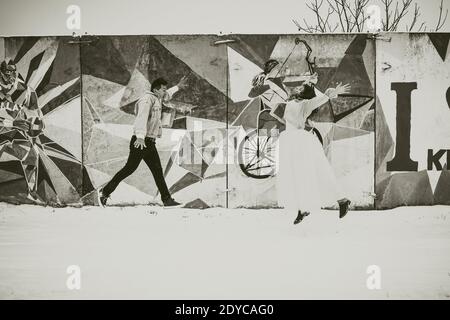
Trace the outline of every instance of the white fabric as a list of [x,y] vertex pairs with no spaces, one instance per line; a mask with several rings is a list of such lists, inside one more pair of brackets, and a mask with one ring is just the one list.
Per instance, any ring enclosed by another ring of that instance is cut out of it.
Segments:
[[306,100],[292,100],[287,103],[285,109],[284,118],[286,122],[286,130],[304,129],[307,119],[311,114],[312,112],[323,104],[328,101],[329,97],[322,93],[315,88],[316,97]]
[[336,203],[339,199],[343,198],[332,169],[326,157],[320,141],[310,132],[303,130],[307,116],[314,110],[312,103],[316,103],[316,108],[328,99],[322,96],[307,100],[293,100],[288,103],[285,110],[286,130],[281,133],[279,139],[279,150],[277,163],[278,167],[277,180],[277,188],[278,204],[296,215],[298,210],[307,211],[311,213],[319,212],[321,207],[332,205]]

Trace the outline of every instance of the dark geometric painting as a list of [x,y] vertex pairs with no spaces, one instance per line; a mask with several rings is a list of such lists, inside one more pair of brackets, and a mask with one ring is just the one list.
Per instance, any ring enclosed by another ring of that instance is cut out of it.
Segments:
[[377,44],[377,75],[376,164],[376,208],[383,209],[407,205],[432,205],[437,204],[446,205],[450,204],[450,172],[448,164],[450,160],[450,61],[448,46],[450,38],[450,33],[438,33],[424,34],[404,33],[390,35],[391,41]]
[[[375,41],[363,35],[245,35],[115,36],[83,37],[82,44],[69,37],[25,37],[0,39],[1,86],[0,99],[0,200],[20,203],[61,204],[97,204],[97,191],[126,163],[135,115],[135,104],[150,88],[151,82],[160,77],[167,79],[169,88],[186,77],[187,87],[177,91],[171,101],[171,109],[162,113],[162,136],[156,143],[167,184],[171,194],[188,207],[277,207],[276,189],[277,137],[285,128],[283,114],[288,92],[301,83],[306,75],[317,74],[316,89],[322,92],[341,83],[350,86],[350,91],[322,105],[308,119],[308,130],[319,140],[343,191],[352,201],[352,208],[390,208],[401,205],[432,204],[448,204],[450,191],[448,160],[450,154],[448,66],[448,34],[400,34],[392,36],[392,41],[377,43],[377,65],[375,69]],[[125,179],[111,196],[110,204],[121,205],[159,203],[159,194],[149,169],[142,163],[135,173]],[[255,86],[269,65],[275,62],[280,68],[270,85]],[[410,98],[395,100],[407,88],[411,89]],[[407,168],[401,165],[408,151]],[[375,95],[375,73],[378,82]]]
[[92,186],[88,178],[83,181],[81,138],[80,69],[79,48],[75,45],[70,44],[71,38],[39,37],[29,37],[25,38],[4,38],[5,55],[2,61],[3,75],[7,74],[10,77],[2,77],[0,97],[1,104],[0,113],[0,200],[24,203],[47,203],[56,205],[79,203],[84,193],[92,191]]
[[[168,188],[177,200],[185,202],[206,203],[210,206],[226,206],[225,182],[226,176],[226,165],[217,160],[226,140],[227,110],[226,46],[214,46],[217,36],[121,36],[107,37],[93,37],[91,43],[82,46],[83,114],[83,159],[89,179],[93,181],[93,185],[98,188],[105,184],[125,164],[128,154],[130,138],[133,134],[134,110],[136,102],[150,87],[151,82],[157,78],[162,77],[166,79],[169,87],[176,85],[181,78],[187,77],[188,87],[184,90],[179,90],[173,97],[171,104],[176,111],[170,124],[163,127],[162,136],[156,143]],[[151,202],[159,202],[159,195],[151,173],[145,164],[141,163],[136,172],[124,180],[111,196],[110,204],[145,204]],[[91,192],[82,199],[85,204],[96,204],[96,192]]]
[[[229,199],[230,206],[277,207],[276,188],[276,159],[277,137],[269,133],[275,129],[279,132],[285,130],[281,118],[289,89],[299,85],[303,74],[318,73],[316,89],[323,92],[328,88],[335,87],[338,83],[347,84],[351,87],[350,93],[338,97],[319,107],[309,120],[312,132],[317,135],[322,143],[324,151],[345,194],[352,199],[354,208],[372,208],[374,201],[373,157],[374,153],[374,77],[375,53],[373,41],[362,35],[283,35],[279,36],[253,35],[235,35],[236,42],[229,45],[228,49],[230,98],[234,102],[230,107],[230,125],[242,128],[249,139],[239,146],[238,154],[243,150],[249,150],[247,164],[229,165],[228,169],[230,194]],[[273,86],[262,92],[252,93],[252,78],[264,71],[264,62],[275,59],[281,66]],[[267,151],[272,154],[264,158],[258,155]],[[261,129],[265,129],[267,134],[261,133]]]

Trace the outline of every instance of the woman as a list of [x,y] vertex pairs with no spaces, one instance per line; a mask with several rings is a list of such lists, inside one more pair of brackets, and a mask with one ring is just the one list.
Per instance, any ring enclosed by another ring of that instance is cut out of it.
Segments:
[[340,84],[335,88],[327,89],[324,95],[315,89],[312,83],[317,80],[317,75],[313,75],[311,79],[293,90],[286,105],[284,116],[286,124],[286,130],[281,133],[279,139],[279,157],[278,161],[277,190],[279,203],[286,209],[298,212],[294,224],[298,224],[306,216],[313,212],[319,212],[321,207],[329,205],[337,201],[340,209],[340,218],[345,217],[351,200],[342,197],[332,169],[317,138],[305,129],[305,125],[309,116],[312,112],[331,98],[335,98],[340,94],[349,93],[350,86]]

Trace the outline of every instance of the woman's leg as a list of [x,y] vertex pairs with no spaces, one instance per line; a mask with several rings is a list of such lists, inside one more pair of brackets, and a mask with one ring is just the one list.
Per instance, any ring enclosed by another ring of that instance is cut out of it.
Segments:
[[308,138],[310,134],[302,130],[284,132],[280,135],[279,144],[279,156],[277,160],[279,163],[277,178],[277,189],[279,204],[289,211],[289,215],[293,212],[293,218],[298,217],[298,211],[314,213],[320,211],[319,188],[314,167],[314,156],[311,152],[309,146],[311,143]]
[[344,217],[348,211],[348,208],[350,204],[350,200],[344,197],[342,189],[339,185],[333,169],[327,158],[323,149],[319,142],[316,143],[315,148],[316,159],[315,163],[317,164],[315,168],[318,179],[320,184],[321,192],[321,202],[322,206],[330,206],[337,202],[339,206],[340,214],[340,218]]
[[311,213],[309,212],[303,212],[300,210],[299,209],[296,219],[294,220],[294,224],[296,224],[300,223],[303,219],[305,217],[309,215]]

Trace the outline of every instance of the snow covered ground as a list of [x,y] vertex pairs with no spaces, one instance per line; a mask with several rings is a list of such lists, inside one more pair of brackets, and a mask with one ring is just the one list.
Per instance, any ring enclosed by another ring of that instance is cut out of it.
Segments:
[[[339,220],[337,211],[324,211],[320,214],[308,216],[300,225],[292,225],[293,217],[282,210],[266,209],[255,210],[214,208],[205,210],[183,209],[165,210],[159,207],[110,207],[106,209],[95,207],[57,209],[25,205],[18,206],[0,203],[0,298],[5,299],[111,299],[313,299],[317,298],[334,299],[414,299],[418,298],[450,299],[450,206],[400,208],[384,211],[351,211],[344,220]],[[70,265],[78,265],[81,269],[81,290],[69,290],[65,284],[69,275],[65,272]],[[371,265],[378,265],[381,271],[381,290],[369,290],[365,282],[369,276],[366,269]]]

